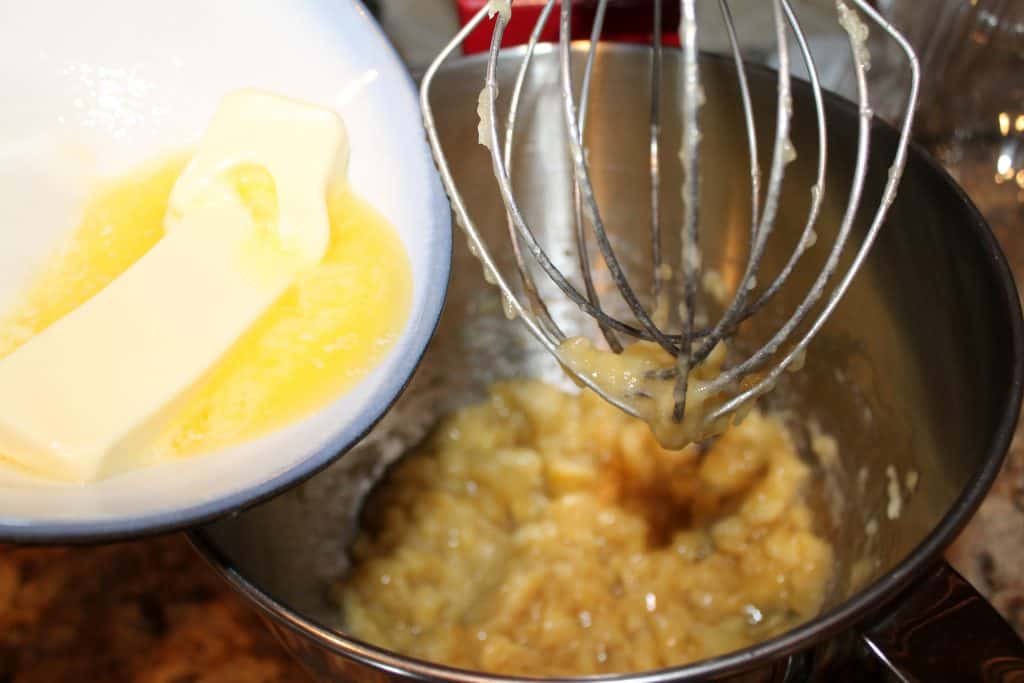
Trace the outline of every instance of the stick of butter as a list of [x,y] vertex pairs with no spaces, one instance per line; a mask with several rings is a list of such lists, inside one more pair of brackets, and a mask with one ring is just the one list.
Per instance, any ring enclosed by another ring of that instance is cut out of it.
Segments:
[[345,171],[348,149],[343,123],[332,111],[245,89],[224,97],[195,155],[173,188],[165,221],[166,235],[148,252],[103,290],[0,361],[0,455],[49,478],[85,482],[131,468],[166,416],[306,268],[322,260],[330,237],[326,192]]

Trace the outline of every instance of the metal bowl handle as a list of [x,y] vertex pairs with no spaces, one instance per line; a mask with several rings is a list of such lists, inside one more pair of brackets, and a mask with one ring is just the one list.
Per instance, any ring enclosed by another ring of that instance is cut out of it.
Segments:
[[894,603],[891,613],[867,629],[861,636],[863,646],[879,665],[900,681],[925,683],[947,681],[962,683],[991,682],[1021,683],[1024,679],[1024,642],[983,596],[947,563],[942,562]]

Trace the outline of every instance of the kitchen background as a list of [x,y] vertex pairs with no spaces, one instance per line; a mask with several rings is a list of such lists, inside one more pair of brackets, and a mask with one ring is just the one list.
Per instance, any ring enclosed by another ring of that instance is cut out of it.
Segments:
[[[88,548],[0,548],[0,683],[120,682],[159,683],[296,683],[309,680],[264,629],[255,615],[203,563],[179,534],[144,541]],[[1024,177],[1021,143],[1024,135],[1024,3],[1012,0],[881,0],[878,5],[900,21],[915,42],[929,72],[922,98],[923,111],[919,131],[982,209],[1003,245],[1020,282],[1024,275]],[[1003,473],[977,515],[948,555],[954,564],[1024,635],[1024,445],[1019,428]],[[458,27],[458,16],[451,0],[366,0],[414,74],[419,73]],[[825,79],[831,88],[848,92],[850,85],[834,75],[843,71],[844,39],[829,16],[831,0],[808,0],[798,5],[813,33],[815,53],[824,56]],[[885,68],[891,55],[878,50],[872,72],[882,102],[875,110],[890,117],[899,111],[886,92],[895,92],[901,75]],[[760,0],[742,0],[751,12],[766,7]],[[712,49],[720,37],[711,32],[702,35]]]

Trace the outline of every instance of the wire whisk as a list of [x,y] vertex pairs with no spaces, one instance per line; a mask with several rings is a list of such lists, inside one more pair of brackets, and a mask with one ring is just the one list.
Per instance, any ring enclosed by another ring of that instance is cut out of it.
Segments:
[[[426,70],[421,83],[421,101],[426,131],[456,217],[490,281],[501,289],[509,313],[522,319],[536,339],[558,358],[574,378],[620,408],[651,423],[662,442],[677,447],[722,428],[735,413],[772,388],[782,373],[799,365],[807,347],[832,313],[865,259],[892,203],[903,171],[919,87],[919,63],[909,43],[866,0],[836,0],[837,20],[849,35],[859,110],[855,164],[841,219],[823,264],[797,306],[764,343],[725,366],[719,348],[735,337],[740,326],[768,304],[787,281],[805,252],[814,245],[827,189],[828,123],[822,85],[808,39],[789,0],[770,0],[777,71],[773,141],[765,175],[758,157],[758,138],[763,132],[756,119],[744,56],[730,0],[716,0],[727,36],[741,100],[749,158],[750,225],[748,255],[735,291],[714,323],[703,321],[696,310],[704,269],[700,242],[702,138],[700,115],[704,100],[696,0],[680,0],[681,119],[682,211],[677,268],[666,265],[662,195],[662,83],[665,33],[663,0],[652,0],[650,59],[649,173],[651,218],[649,226],[650,290],[642,293],[632,284],[608,234],[604,211],[597,201],[584,142],[595,56],[604,31],[609,0],[597,0],[580,89],[574,87],[571,36],[573,2],[549,0],[541,11],[517,69],[515,83],[503,118],[497,110],[497,66],[512,7],[510,2],[490,2],[469,21]],[[545,251],[525,215],[510,176],[524,86],[545,24],[558,11],[559,91],[575,211],[574,242],[582,281],[572,282]],[[510,241],[519,274],[516,289],[498,269],[454,180],[434,120],[430,94],[435,74],[472,31],[493,19],[493,33],[478,109],[480,142],[489,149],[493,173],[506,209]],[[910,83],[896,151],[882,195],[848,267],[840,271],[841,258],[862,205],[869,160],[872,117],[867,76],[869,27],[878,28],[898,46],[910,69]],[[793,109],[790,40],[808,75],[818,145],[811,199],[800,236],[781,269],[757,290],[760,267],[779,215],[783,179],[795,153],[791,140]],[[564,297],[595,321],[608,351],[598,352],[566,334],[552,316],[533,271],[540,270]],[[590,249],[594,244],[627,316],[613,316],[595,285]]]

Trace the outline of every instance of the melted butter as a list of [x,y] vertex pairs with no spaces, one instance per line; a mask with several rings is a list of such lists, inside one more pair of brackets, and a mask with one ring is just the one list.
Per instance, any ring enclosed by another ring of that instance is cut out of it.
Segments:
[[[311,412],[356,383],[383,358],[407,320],[411,299],[411,268],[402,243],[390,225],[374,208],[343,187],[328,199],[332,238],[322,262],[300,274],[295,283],[198,385],[143,459],[164,459],[206,451],[259,436]],[[0,359],[99,292],[150,249],[164,235],[163,221],[172,187],[189,158],[183,155],[145,166],[105,187],[87,206],[78,229],[44,267],[23,294],[20,305],[0,323]],[[241,166],[232,178],[262,232],[272,233],[276,199],[259,170]],[[254,259],[268,246],[261,239],[254,242]]]
[[276,184],[270,172],[264,167],[254,164],[245,163],[234,166],[225,172],[225,176],[239,196],[251,215],[258,238],[280,242],[278,227],[279,205]]
[[725,345],[718,344],[705,361],[691,372],[687,388],[685,413],[680,421],[673,420],[675,378],[658,378],[656,373],[676,367],[676,360],[654,342],[637,342],[627,347],[619,354],[597,348],[585,337],[573,337],[565,340],[557,349],[561,362],[571,370],[590,379],[604,392],[630,408],[634,415],[648,424],[659,442],[665,448],[680,449],[692,443],[724,431],[730,422],[726,417],[708,423],[707,416],[727,398],[722,392],[712,393],[709,383],[720,374],[725,355]]

